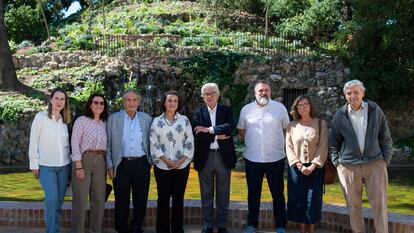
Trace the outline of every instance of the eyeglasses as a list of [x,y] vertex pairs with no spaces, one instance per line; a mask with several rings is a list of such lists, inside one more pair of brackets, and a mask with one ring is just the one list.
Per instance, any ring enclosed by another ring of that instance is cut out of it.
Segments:
[[104,106],[104,101],[96,101],[96,100],[91,102],[95,105],[99,105]]
[[306,108],[310,106],[310,104],[308,103],[303,103],[305,104],[301,104],[299,105],[298,103],[297,108]]
[[218,95],[217,94],[217,92],[213,91],[214,92],[203,93],[203,95],[201,96],[206,97],[210,97]]

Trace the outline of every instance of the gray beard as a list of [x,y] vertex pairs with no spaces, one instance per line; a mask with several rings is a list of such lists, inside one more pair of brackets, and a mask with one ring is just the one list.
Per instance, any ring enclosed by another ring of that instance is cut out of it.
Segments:
[[264,106],[268,104],[269,102],[269,98],[265,96],[262,96],[257,99],[256,97],[256,101],[260,106]]

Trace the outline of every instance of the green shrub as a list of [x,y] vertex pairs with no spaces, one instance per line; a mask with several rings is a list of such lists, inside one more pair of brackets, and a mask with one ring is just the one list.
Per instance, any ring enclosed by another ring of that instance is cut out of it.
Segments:
[[4,19],[7,32],[9,39],[19,43],[25,40],[29,40],[34,41],[38,44],[46,38],[46,33],[41,14],[37,9],[26,5],[22,5],[18,7],[14,7],[13,4],[8,4],[8,6],[13,6],[5,12]]
[[11,40],[9,42],[10,50],[12,54],[16,53],[16,52],[18,48],[15,42]]
[[18,46],[17,44],[17,48],[20,49],[24,48],[33,47],[34,45],[32,41],[28,40],[23,40]]
[[139,26],[139,28],[138,29],[141,34],[148,34],[149,32],[149,30],[147,26]]
[[302,13],[295,16],[287,19],[277,26],[276,30],[287,36],[295,37],[299,35],[306,35],[308,38],[325,37],[337,30],[337,24],[340,20],[343,7],[343,0],[319,0],[313,2],[311,6]]
[[19,120],[27,112],[34,111],[38,111],[44,107],[45,103],[37,99],[28,97],[21,95],[17,96],[11,96],[3,97],[0,101],[0,122],[7,121],[11,121],[11,122]]
[[91,94],[96,93],[104,94],[105,92],[105,88],[102,82],[93,80],[94,81],[88,81],[86,82],[84,87],[78,87],[78,88],[71,96],[71,102],[75,107],[77,111],[82,111],[85,103]]
[[401,1],[397,3],[390,1],[360,0],[362,1],[356,1],[352,23],[345,24],[341,29],[345,33],[337,35],[343,37],[342,41],[348,49],[346,54],[352,71],[351,78],[357,78],[364,82],[367,88],[366,97],[378,102],[386,107],[397,109],[400,108],[407,109],[406,103],[412,103],[412,95],[414,88],[414,29],[413,25],[414,19],[414,15],[412,9],[414,9],[414,1]]
[[269,16],[272,17],[279,19],[277,20],[291,18],[303,13],[306,9],[310,7],[310,1],[308,0],[274,0],[270,2]]
[[158,46],[166,48],[170,48],[174,47],[173,42],[174,41],[172,41],[168,38],[163,38],[159,40],[156,43]]

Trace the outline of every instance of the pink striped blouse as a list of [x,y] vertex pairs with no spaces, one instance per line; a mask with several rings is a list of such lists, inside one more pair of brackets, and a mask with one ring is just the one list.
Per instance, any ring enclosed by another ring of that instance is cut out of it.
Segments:
[[106,151],[107,143],[106,123],[102,121],[97,122],[90,118],[85,116],[81,116],[76,120],[74,124],[73,129],[71,140],[72,154],[72,160],[75,161],[81,160],[82,153],[88,150],[101,150]]

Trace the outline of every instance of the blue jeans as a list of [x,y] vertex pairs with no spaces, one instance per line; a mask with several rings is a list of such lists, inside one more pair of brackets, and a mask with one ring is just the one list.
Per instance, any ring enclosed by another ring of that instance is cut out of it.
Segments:
[[45,211],[46,229],[46,233],[55,233],[59,232],[61,215],[61,208],[62,206],[70,172],[70,164],[61,167],[57,167],[41,166],[39,168],[39,180],[43,188],[45,195]]

